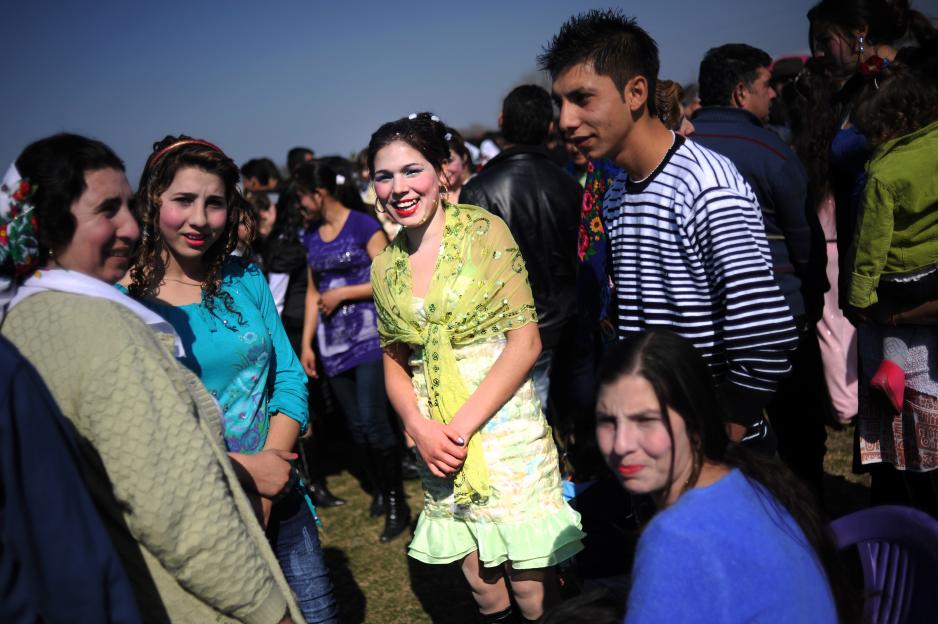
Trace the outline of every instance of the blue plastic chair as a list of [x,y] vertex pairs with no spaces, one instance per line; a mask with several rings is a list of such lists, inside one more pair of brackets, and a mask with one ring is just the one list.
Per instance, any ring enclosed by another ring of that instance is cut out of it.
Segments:
[[927,514],[914,508],[898,506],[878,506],[847,515],[830,524],[839,550],[857,545],[864,578],[864,621],[873,624],[938,623],[938,521]]

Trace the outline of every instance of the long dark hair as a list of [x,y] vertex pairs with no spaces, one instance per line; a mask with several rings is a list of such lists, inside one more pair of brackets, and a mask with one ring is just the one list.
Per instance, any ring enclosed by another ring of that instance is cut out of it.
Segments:
[[300,233],[304,227],[303,211],[295,183],[291,180],[284,191],[280,193],[276,204],[277,216],[269,237],[271,239],[294,243],[299,241]]
[[800,159],[808,176],[808,191],[811,204],[815,208],[831,189],[830,181],[831,175],[829,158],[832,141],[846,112],[834,101],[838,90],[834,80],[815,59],[809,59],[798,75],[784,86],[780,95],[792,133],[792,147]]
[[140,251],[130,272],[132,281],[128,289],[133,298],[141,298],[153,296],[166,274],[165,245],[159,226],[160,197],[172,183],[179,170],[194,167],[218,176],[224,184],[228,212],[226,224],[221,236],[204,254],[203,261],[206,266],[206,278],[202,288],[203,299],[208,307],[212,308],[214,297],[219,297],[230,312],[237,313],[233,300],[221,288],[223,266],[236,246],[243,200],[237,186],[240,176],[237,166],[227,155],[211,144],[184,135],[169,136],[154,144],[153,152],[143,171],[137,191],[137,207],[142,236]]
[[821,0],[807,12],[813,53],[814,36],[819,30],[834,31],[845,34],[867,27],[867,42],[873,44],[891,44],[903,35],[903,28],[907,19],[908,5],[906,1],[904,10],[898,9],[885,0]]
[[[725,429],[725,419],[719,402],[713,377],[703,357],[689,341],[665,329],[652,329],[614,344],[605,354],[597,376],[597,387],[609,385],[626,375],[640,375],[652,386],[660,407],[663,421],[673,445],[674,437],[667,415],[668,407],[678,414],[684,422],[693,457],[693,472],[681,493],[692,487],[698,479],[705,460],[739,469],[749,480],[761,486],[783,506],[798,524],[826,572],[842,620],[849,620],[851,597],[843,576],[832,537],[810,492],[786,466],[776,459],[765,458],[729,441]],[[666,496],[670,493],[674,478],[673,454]]]

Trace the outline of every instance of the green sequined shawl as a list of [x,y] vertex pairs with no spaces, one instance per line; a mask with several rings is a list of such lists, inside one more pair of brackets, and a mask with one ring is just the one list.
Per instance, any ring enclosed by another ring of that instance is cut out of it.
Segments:
[[[470,395],[458,370],[453,348],[478,342],[538,321],[524,261],[507,225],[499,218],[476,206],[446,204],[444,233],[436,264],[424,302],[425,323],[414,307],[409,254],[405,235],[401,234],[373,261],[371,278],[378,317],[378,328],[382,346],[399,343],[423,347],[422,356],[427,382],[431,418],[445,424],[450,421]],[[457,504],[484,504],[490,494],[490,484],[478,434],[469,440],[466,460],[454,479],[454,496]]]

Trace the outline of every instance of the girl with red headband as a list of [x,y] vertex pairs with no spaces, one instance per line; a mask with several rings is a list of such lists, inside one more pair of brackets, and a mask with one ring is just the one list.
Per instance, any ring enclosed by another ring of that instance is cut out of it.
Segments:
[[268,286],[259,267],[230,254],[236,247],[242,200],[237,187],[239,173],[235,163],[214,144],[182,136],[169,136],[157,143],[141,177],[137,197],[142,233],[141,249],[130,274],[129,293],[175,325],[187,349],[183,363],[196,372],[222,407],[225,442],[231,457],[244,471],[243,487],[254,496],[272,545],[308,622],[335,622],[337,608],[319,542],[314,510],[295,483],[292,448],[308,421],[306,376],[286,335]]

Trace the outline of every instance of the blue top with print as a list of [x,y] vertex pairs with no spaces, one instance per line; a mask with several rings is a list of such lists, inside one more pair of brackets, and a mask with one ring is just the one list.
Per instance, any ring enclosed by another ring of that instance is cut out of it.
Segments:
[[[344,286],[370,282],[371,259],[367,251],[367,243],[381,225],[373,218],[361,212],[351,210],[340,232],[332,241],[324,242],[318,232],[320,223],[313,223],[302,238],[307,251],[307,259],[317,289],[322,292]],[[375,305],[373,299],[362,300],[345,301],[328,316],[320,315],[317,336],[319,355],[326,373],[330,377],[367,362],[381,360]]]
[[281,413],[299,422],[302,432],[308,423],[307,378],[282,325],[269,287],[258,266],[233,258],[224,267],[221,289],[232,297],[234,312],[228,311],[222,299],[215,297],[211,311],[204,302],[175,307],[150,300],[142,302],[169,321],[181,338],[187,354],[180,360],[200,377],[206,387],[218,401],[222,409],[225,441],[229,451],[251,454],[262,450],[267,438],[270,415]]

